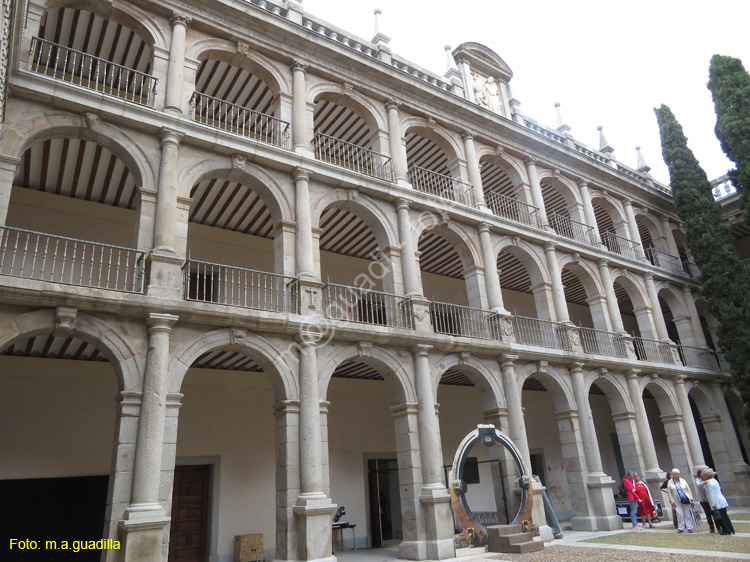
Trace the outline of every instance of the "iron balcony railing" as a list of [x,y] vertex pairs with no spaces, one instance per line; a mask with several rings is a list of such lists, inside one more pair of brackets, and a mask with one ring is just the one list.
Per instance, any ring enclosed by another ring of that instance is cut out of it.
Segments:
[[691,278],[696,280],[700,279],[701,272],[698,266],[694,263],[684,260],[682,263],[683,269]]
[[518,316],[513,316],[513,326],[515,339],[518,343],[540,347],[565,350],[571,350],[571,344],[568,331],[569,327],[565,324],[533,318]]
[[655,266],[675,273],[682,274],[686,273],[682,266],[682,261],[678,256],[674,256],[661,251],[653,247],[646,248],[646,255],[651,264]]
[[363,174],[391,182],[393,181],[392,158],[371,150],[318,132],[313,140],[316,158]]
[[718,360],[720,370],[724,372],[731,372],[732,369],[730,364],[729,363],[721,352],[717,352],[717,362]]
[[497,323],[492,320],[497,314],[485,310],[459,305],[437,302],[432,302],[430,306],[430,314],[433,330],[438,333],[476,338],[501,340],[500,329]]
[[656,340],[652,340],[639,337],[634,337],[634,349],[638,360],[643,361],[647,361],[670,364],[674,364],[674,360],[670,343]]
[[323,287],[324,309],[327,318],[361,323],[387,326],[397,328],[414,329],[413,307],[410,299],[393,294],[363,289],[339,284],[328,283]]
[[625,337],[620,334],[588,328],[580,327],[579,330],[581,343],[584,353],[591,354],[596,354],[622,358],[627,357],[627,346]]
[[446,175],[440,174],[417,166],[413,166],[408,170],[410,182],[416,190],[423,192],[467,206],[472,207],[476,207],[476,200],[474,194],[472,185],[464,183]]
[[750,270],[750,258],[742,260],[742,265],[743,263],[744,267]]
[[190,100],[192,118],[197,122],[235,134],[286,149],[290,149],[290,124],[275,117],[195,91]]
[[298,296],[296,288],[296,278],[272,273],[188,259],[183,266],[184,284],[184,299],[191,301],[206,302],[267,311],[295,313],[298,311]]
[[553,213],[547,216],[550,224],[557,234],[577,241],[589,245],[596,245],[597,241],[594,228],[579,222],[573,220],[566,216],[555,214]]
[[150,75],[38,37],[33,37],[30,50],[30,70],[66,82],[94,90],[101,93],[143,105],[153,106],[158,79]]
[[70,238],[17,228],[2,226],[0,230],[0,274],[10,276],[80,286],[135,293],[143,292],[144,252],[129,248]]
[[645,259],[641,245],[629,239],[620,236],[612,232],[606,231],[601,234],[602,241],[608,250],[613,253],[629,258],[637,260],[643,260]]
[[539,210],[535,207],[495,192],[491,192],[486,195],[486,203],[495,215],[537,228],[541,228],[541,223]]
[[721,365],[715,351],[707,348],[700,348],[682,345],[677,346],[680,359],[684,366],[712,370],[721,370]]

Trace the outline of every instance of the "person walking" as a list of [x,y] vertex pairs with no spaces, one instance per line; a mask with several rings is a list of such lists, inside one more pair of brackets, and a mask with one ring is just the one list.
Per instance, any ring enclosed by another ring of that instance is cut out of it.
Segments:
[[[667,490],[668,485],[671,480],[671,472],[667,472],[665,478],[666,478],[660,487],[661,491],[668,496],[668,488]],[[673,524],[675,528],[678,528],[678,525],[676,512],[674,509],[670,509],[672,516]]]
[[[696,488],[696,497],[704,511],[708,525],[710,530],[710,534],[714,534],[715,530],[714,519],[712,515],[712,511],[706,495],[705,486],[705,482],[702,477],[702,470],[698,469],[695,480]],[[720,523],[716,521],[718,529],[721,533],[722,529]]]
[[635,530],[643,530],[642,526],[638,525],[637,517],[638,507],[640,500],[636,492],[635,472],[628,470],[622,484],[626,494],[626,498],[630,505],[630,512],[632,527]]
[[678,523],[678,533],[682,533],[686,529],[693,534],[694,522],[692,507],[694,500],[688,482],[680,477],[680,470],[676,468],[672,468],[672,476],[667,488],[670,498],[672,509],[676,511]]
[[705,483],[705,492],[718,527],[720,523],[720,535],[735,534],[735,530],[727,513],[728,503],[722,492],[721,487],[716,479],[714,478],[715,474],[712,469],[706,469],[701,472],[701,477]]
[[641,521],[643,528],[648,523],[649,528],[653,528],[652,517],[656,517],[654,510],[654,503],[649,489],[645,483],[641,479],[639,475],[635,473],[635,490],[639,500],[637,511],[637,515],[641,517]]

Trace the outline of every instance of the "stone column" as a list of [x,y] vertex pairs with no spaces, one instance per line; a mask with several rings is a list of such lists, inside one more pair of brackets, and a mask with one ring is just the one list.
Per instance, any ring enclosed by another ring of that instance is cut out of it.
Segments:
[[453,519],[449,493],[445,487],[437,423],[436,408],[429,370],[429,351],[433,346],[419,344],[413,347],[414,361],[415,385],[418,402],[418,411],[419,439],[422,470],[422,487],[420,491],[420,502],[422,506],[425,526],[427,559],[438,560],[455,557],[455,550],[453,536]]
[[[518,486],[515,474],[515,462],[509,450],[503,446],[497,444],[489,448],[489,457],[498,461],[491,464],[491,470],[496,508],[500,524],[510,524],[520,505],[520,495],[514,493]],[[483,423],[492,425],[503,433],[509,436],[507,407],[494,407],[482,411]],[[499,466],[501,463],[503,467],[502,478]],[[505,509],[507,505],[508,518],[505,517]]]
[[300,492],[293,509],[296,519],[298,555],[298,560],[314,560],[323,559],[332,560],[332,543],[331,518],[336,507],[323,492],[323,473],[321,415],[318,382],[317,357],[317,344],[312,336],[303,336],[298,339],[299,349],[299,383],[300,387],[299,442]]
[[390,98],[386,104],[388,118],[389,138],[389,147],[392,159],[393,165],[394,178],[397,183],[409,183],[408,172],[408,165],[406,153],[402,139],[399,111],[401,102],[394,98]]
[[414,242],[412,236],[412,228],[409,215],[409,205],[407,200],[399,199],[397,203],[398,223],[400,242],[401,246],[402,268],[405,292],[407,296],[422,296],[420,277],[420,273],[417,265]]
[[309,192],[309,183],[312,173],[301,168],[294,169],[295,193],[296,237],[296,251],[297,273],[301,278],[318,279],[314,265],[313,238],[311,218],[311,210]]
[[525,160],[530,186],[533,205],[538,209],[540,221],[542,226],[547,225],[548,221],[541,187],[536,168],[537,159],[533,157],[529,157]]
[[149,348],[144,379],[143,395],[138,426],[130,506],[125,510],[124,519],[118,523],[123,537],[123,559],[127,562],[136,561],[161,562],[162,535],[169,520],[165,509],[159,502],[159,493],[163,455],[167,398],[167,386],[170,338],[172,327],[179,317],[167,314],[150,313],[148,318]]
[[735,431],[733,422],[719,382],[714,381],[710,386],[717,409],[723,428],[723,432],[727,441],[733,467],[741,467],[744,471],[748,466],[743,459],[740,444]]
[[307,116],[306,85],[305,76],[308,65],[296,60],[291,65],[293,76],[292,134],[292,145],[295,152],[311,153],[309,136],[307,126]]
[[172,28],[172,33],[169,57],[167,80],[165,91],[165,109],[180,115],[183,113],[183,96],[184,82],[183,78],[185,62],[186,32],[193,18],[173,11],[170,21]]
[[644,477],[649,482],[658,480],[663,477],[662,470],[659,468],[657,456],[641,390],[638,379],[639,369],[629,369],[626,373],[629,396],[633,405],[638,435],[645,465],[645,472]]
[[683,375],[676,375],[673,381],[676,397],[681,411],[683,424],[688,444],[692,464],[689,468],[691,474],[695,474],[697,469],[706,467],[696,425],[690,404],[687,390],[685,386],[686,377]]
[[276,544],[276,560],[293,560],[296,556],[296,522],[293,508],[294,500],[300,494],[299,419],[300,401],[282,401],[274,404],[276,444]]
[[668,341],[669,337],[661,308],[653,279],[653,275],[648,272],[644,274],[644,278],[650,303],[654,322],[658,339],[662,341]]
[[555,248],[555,244],[551,242],[545,242],[544,248],[548,269],[552,284],[554,305],[558,322],[570,322],[567,305]]
[[620,333],[625,332],[617,298],[614,289],[608,265],[607,259],[601,259],[597,262],[605,292],[607,307],[613,331]]
[[633,209],[632,202],[628,199],[624,199],[623,201],[630,238],[633,242],[637,243],[642,249],[642,241]]
[[504,307],[496,260],[492,248],[492,244],[489,231],[489,226],[485,223],[481,223],[478,228],[480,245],[485,269],[485,278],[488,303],[491,310],[500,314],[507,315],[510,314]]
[[587,225],[594,229],[593,234],[594,242],[599,243],[601,242],[598,227],[588,186],[588,182],[584,179],[580,179],[578,182],[579,191],[583,204],[584,215]]
[[519,355],[503,354],[499,362],[501,369],[503,388],[507,404],[508,422],[508,426],[509,436],[521,453],[524,463],[529,470],[531,466],[522,405],[522,396],[521,391],[518,386],[514,365]]
[[7,217],[14,180],[18,166],[22,159],[8,156],[0,156],[0,226],[7,225]]
[[679,257],[679,253],[669,220],[667,216],[662,216],[661,221],[662,227],[664,231],[665,240],[668,248],[668,253],[676,257]]
[[488,209],[485,203],[480,166],[476,154],[476,150],[474,142],[474,134],[469,131],[464,131],[462,135],[466,155],[466,159],[469,182],[472,184],[477,207],[480,209]]
[[700,320],[700,318],[690,286],[684,284],[683,289],[683,293],[685,301],[687,305],[687,314],[690,320],[695,345],[698,347],[707,348],[707,343],[703,329]]
[[573,362],[569,367],[575,399],[579,415],[579,423],[587,469],[586,484],[597,530],[610,530],[622,528],[622,522],[616,511],[612,489],[615,483],[610,477],[603,472],[597,437],[583,375],[583,363]]

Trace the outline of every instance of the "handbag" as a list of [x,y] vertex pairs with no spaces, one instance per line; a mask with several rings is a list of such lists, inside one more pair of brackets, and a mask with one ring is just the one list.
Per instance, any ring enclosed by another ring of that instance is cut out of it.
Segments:
[[683,504],[689,504],[692,502],[685,496],[684,496],[680,498],[680,503]]
[[694,505],[692,507],[693,516],[695,523],[696,526],[701,524],[701,513],[699,509]]

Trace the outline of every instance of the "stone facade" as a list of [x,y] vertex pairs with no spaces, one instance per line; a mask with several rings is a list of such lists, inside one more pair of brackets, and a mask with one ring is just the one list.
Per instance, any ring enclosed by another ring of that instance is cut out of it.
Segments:
[[[457,66],[441,77],[397,56],[381,35],[368,42],[321,21],[294,1],[48,3],[32,0],[14,5],[5,38],[21,38],[19,48],[8,47],[8,94],[0,137],[0,360],[3,480],[109,475],[103,537],[121,541],[122,549],[103,552],[104,561],[168,559],[176,466],[209,465],[211,491],[200,560],[232,561],[233,536],[263,532],[267,560],[332,560],[331,516],[344,503],[361,545],[397,538],[402,558],[417,560],[454,557],[453,526],[445,469],[462,437],[479,423],[493,423],[514,440],[528,465],[541,472],[558,515],[580,530],[621,528],[614,504],[622,467],[641,472],[656,495],[664,472],[676,465],[687,475],[712,462],[733,505],[745,504],[748,496],[747,434],[737,391],[716,347],[715,320],[706,312],[667,186],[617,161],[605,142],[600,151],[580,144],[565,125],[550,130],[521,114],[508,86],[513,74],[500,57],[482,45],[467,43],[454,51]],[[475,510],[501,512],[501,495],[514,507],[513,476],[482,463],[481,486],[468,491]],[[398,467],[388,499],[373,493],[371,465],[390,460]],[[503,456],[495,450],[476,453],[482,461]],[[375,522],[381,500],[390,519]]]

